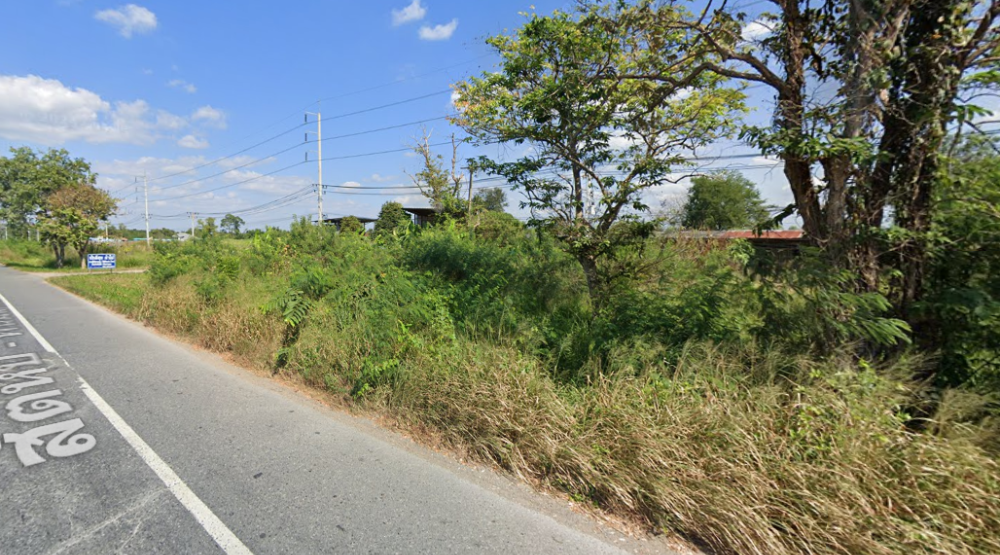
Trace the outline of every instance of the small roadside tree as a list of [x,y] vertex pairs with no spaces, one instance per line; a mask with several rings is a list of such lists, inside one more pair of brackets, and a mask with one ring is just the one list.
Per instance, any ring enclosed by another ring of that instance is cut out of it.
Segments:
[[223,232],[233,235],[237,235],[240,233],[240,229],[245,223],[243,219],[232,214],[226,214],[222,219],[220,224]]
[[422,136],[413,146],[413,151],[422,159],[424,166],[420,171],[414,174],[407,174],[428,200],[435,211],[453,214],[464,212],[460,198],[465,176],[458,171],[458,147],[459,143],[453,134],[451,138],[452,154],[450,171],[445,169],[443,165],[443,157],[432,152],[429,140],[431,134],[425,130]]
[[487,188],[476,191],[473,197],[473,205],[476,209],[495,212],[503,212],[507,204],[507,198],[506,194],[502,189],[496,188]]
[[681,214],[681,226],[691,229],[723,230],[732,229],[747,229],[762,223],[768,218],[769,213],[753,183],[739,172],[731,170],[723,170],[694,178]]
[[346,216],[341,220],[339,232],[343,233],[354,234],[361,234],[364,230],[364,226],[358,218],[354,216]]
[[376,233],[392,233],[407,225],[412,221],[409,215],[405,211],[400,203],[392,201],[388,201],[382,206],[374,227]]
[[79,254],[82,268],[86,267],[86,256],[91,238],[97,234],[100,221],[105,220],[113,214],[117,207],[115,200],[106,192],[86,183],[81,183],[61,187],[46,198],[43,208],[37,213],[40,237],[53,247],[57,267],[61,268],[64,264],[66,246],[72,246]]
[[211,239],[215,237],[218,231],[218,226],[214,217],[206,217],[208,218],[198,220],[197,234],[195,235],[200,239]]
[[[513,161],[494,161],[482,158],[475,164],[490,173],[500,175],[525,195],[536,221],[550,229],[583,268],[593,306],[601,307],[603,278],[598,262],[616,247],[610,230],[622,218],[647,210],[642,193],[648,189],[677,179],[674,173],[691,151],[730,133],[732,116],[744,109],[742,92],[725,88],[722,77],[706,72],[691,80],[682,94],[651,81],[618,81],[614,76],[629,71],[633,51],[649,47],[635,41],[629,25],[602,16],[607,9],[598,6],[574,16],[559,11],[548,17],[534,15],[512,35],[499,35],[486,40],[501,56],[500,70],[456,84],[458,123],[479,143],[528,144],[528,153]],[[655,45],[669,52],[670,38]]]

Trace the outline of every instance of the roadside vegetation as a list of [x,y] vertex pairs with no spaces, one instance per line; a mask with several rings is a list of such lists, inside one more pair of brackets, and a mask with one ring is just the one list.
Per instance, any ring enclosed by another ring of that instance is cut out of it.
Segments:
[[[32,240],[23,239],[17,240],[0,241],[0,264],[30,272],[86,272],[85,263],[77,252],[71,247],[64,250],[64,264],[60,267],[51,246]],[[153,260],[153,250],[143,242],[131,243],[107,243],[89,247],[89,252],[116,254],[117,269],[132,269],[147,268]]]
[[[692,17],[673,2],[629,2],[580,1],[572,13],[530,14],[522,28],[487,40],[500,56],[498,68],[455,85],[455,122],[476,145],[503,145],[515,158],[459,160],[454,139],[450,171],[425,138],[413,147],[424,167],[410,176],[438,212],[434,225],[417,229],[398,203],[385,203],[372,231],[347,218],[339,230],[298,221],[289,230],[243,231],[235,218],[222,219],[223,234],[207,219],[191,241],[157,243],[145,275],[59,278],[59,285],[259,370],[293,376],[353,407],[391,416],[401,425],[579,501],[684,536],[721,554],[1000,553],[1000,212],[1000,148],[975,125],[987,112],[964,101],[996,92],[999,1],[884,2],[869,10],[856,2],[775,2],[774,12],[757,21],[725,7]],[[708,230],[747,225],[771,230],[799,218],[807,245],[775,253],[705,233],[685,235],[650,217],[646,193],[690,172],[697,186],[675,222]],[[770,211],[752,185],[733,173],[699,174],[690,151],[732,136],[781,163],[795,202]],[[461,168],[502,181],[518,192],[533,218],[526,224],[505,213],[502,188],[463,203]],[[768,127],[743,124],[747,86],[766,87],[777,97]]]
[[[910,379],[937,364],[932,356],[910,349],[891,357],[859,357],[856,341],[894,341],[875,299],[846,292],[811,261],[777,272],[745,243],[712,244],[653,235],[635,247],[645,263],[626,280],[619,281],[604,310],[594,312],[579,264],[552,237],[526,228],[507,214],[483,212],[475,229],[459,222],[366,236],[298,222],[289,233],[271,229],[238,248],[217,238],[159,245],[148,274],[60,278],[57,283],[136,319],[262,370],[293,375],[357,408],[386,413],[417,432],[430,433],[477,460],[494,464],[531,481],[565,491],[575,499],[698,540],[723,553],[987,553],[1000,551],[1000,475],[994,458],[1000,449],[997,420],[989,418],[990,398],[969,388],[945,389]],[[918,415],[928,395],[938,396],[933,413]]]

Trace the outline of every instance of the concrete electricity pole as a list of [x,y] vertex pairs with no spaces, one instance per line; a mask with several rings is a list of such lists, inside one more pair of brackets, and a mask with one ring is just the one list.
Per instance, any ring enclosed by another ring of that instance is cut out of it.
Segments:
[[188,213],[191,219],[191,234],[192,240],[195,236],[195,232],[196,218],[197,214],[193,212]]
[[[306,112],[305,118],[305,122],[308,123],[308,115],[315,115],[317,118],[317,130],[316,132],[318,148],[317,152],[318,158],[318,183],[317,187],[318,203],[318,218],[317,225],[322,226],[324,222],[323,217],[323,200],[322,165],[322,135],[321,126],[322,118],[320,112],[314,113]],[[308,142],[308,134],[312,132],[306,132],[306,142]]]
[[[142,177],[144,186],[145,221],[146,233],[146,238],[147,246],[151,246],[150,231],[149,217],[148,204],[148,184],[147,177],[145,171]],[[138,176],[134,179],[138,182]]]

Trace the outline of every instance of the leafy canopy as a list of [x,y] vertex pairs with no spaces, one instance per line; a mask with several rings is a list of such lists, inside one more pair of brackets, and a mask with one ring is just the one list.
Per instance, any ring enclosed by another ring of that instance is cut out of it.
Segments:
[[[601,284],[596,261],[614,249],[609,232],[618,219],[644,211],[643,191],[674,179],[673,173],[693,150],[733,131],[732,117],[744,109],[742,92],[724,87],[723,78],[709,73],[691,81],[683,92],[668,91],[652,81],[620,81],[615,76],[631,69],[637,52],[650,46],[636,43],[630,25],[604,17],[606,8],[598,7],[576,14],[556,12],[551,16],[531,15],[523,26],[511,34],[491,37],[486,41],[502,56],[499,70],[457,84],[456,121],[480,144],[522,145],[515,150],[527,153],[512,160],[478,160],[477,166],[502,177],[523,193],[535,219],[550,228],[583,267],[593,298]],[[669,50],[677,37],[669,37],[656,47]]]
[[693,178],[681,216],[681,226],[691,229],[723,230],[752,228],[765,221],[769,214],[754,184],[739,172],[731,170],[724,170]]

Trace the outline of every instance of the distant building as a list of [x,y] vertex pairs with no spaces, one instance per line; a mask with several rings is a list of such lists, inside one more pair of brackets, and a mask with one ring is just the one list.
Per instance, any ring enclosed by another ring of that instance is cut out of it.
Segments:
[[800,247],[807,245],[808,241],[801,230],[782,230],[764,231],[759,233],[749,230],[707,231],[697,230],[678,230],[667,232],[667,235],[679,239],[688,239],[712,241],[722,243],[738,239],[743,239],[759,250],[799,252]]
[[434,224],[440,215],[440,212],[432,208],[405,208],[404,206],[403,210],[412,215],[416,226],[422,227]]
[[[329,218],[324,218],[324,223],[327,225],[334,225],[339,232],[343,219],[347,217],[346,215],[345,217]],[[377,219],[368,217],[354,216],[363,226],[367,226],[367,224],[377,221]]]

